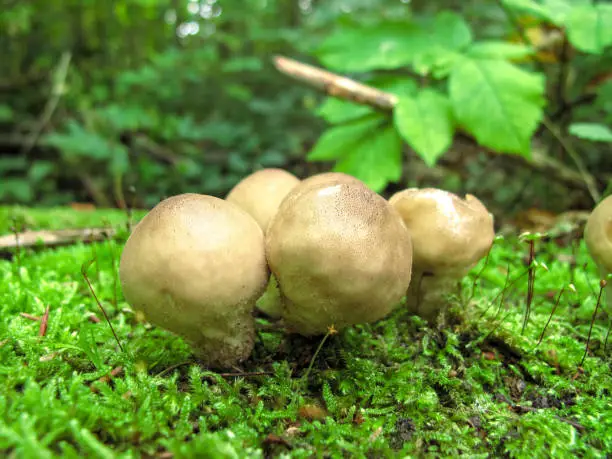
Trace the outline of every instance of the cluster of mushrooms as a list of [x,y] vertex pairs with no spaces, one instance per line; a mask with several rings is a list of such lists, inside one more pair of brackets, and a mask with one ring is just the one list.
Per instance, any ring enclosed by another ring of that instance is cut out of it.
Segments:
[[253,349],[255,338],[254,309],[258,308],[281,321],[289,332],[309,336],[324,334],[333,326],[337,330],[353,325],[377,321],[388,315],[406,299],[405,303],[411,311],[431,320],[444,308],[446,296],[491,248],[495,234],[492,216],[478,199],[468,194],[464,199],[440,189],[405,189],[387,200],[354,177],[334,172],[318,174],[302,180],[281,169],[263,169],[248,176],[234,187],[225,199],[194,193],[181,194],[163,200],[136,225],[123,250],[120,266],[120,279],[126,301],[149,321],[182,337],[190,343],[196,355],[208,366],[229,367],[247,359]]

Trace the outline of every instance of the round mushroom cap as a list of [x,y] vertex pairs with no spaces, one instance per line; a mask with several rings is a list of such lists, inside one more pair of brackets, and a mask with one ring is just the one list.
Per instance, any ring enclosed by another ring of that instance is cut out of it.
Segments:
[[394,194],[388,201],[398,210],[412,237],[414,267],[422,272],[438,274],[464,275],[478,263],[490,250],[495,236],[493,217],[476,197],[468,194],[464,200],[452,193],[443,190],[431,188],[420,189],[410,188]]
[[340,172],[325,172],[323,173],[315,174],[303,180],[300,182],[306,186],[317,186],[328,183],[357,183],[365,185],[362,181],[351,175]]
[[584,237],[587,248],[591,256],[601,271],[606,274],[612,272],[612,196],[608,196],[599,203],[590,214],[584,229]]
[[301,182],[296,176],[282,169],[274,168],[269,168],[257,171],[246,177],[233,187],[226,197],[226,201],[234,203],[243,209],[251,215],[265,232],[270,220],[276,212],[280,204],[289,191]]
[[252,217],[237,206],[215,197],[188,193],[165,199],[152,209],[135,227],[124,248],[121,258],[119,274],[124,295],[128,303],[136,310],[142,311],[148,321],[183,337],[190,342],[203,360],[210,365],[228,367],[247,358],[251,353],[254,342],[254,325],[251,313],[256,300],[265,290],[269,275],[266,261],[263,232]]
[[375,321],[387,316],[400,302],[410,283],[412,263],[412,251],[409,233],[400,216],[383,198],[358,181],[337,182],[313,184],[304,181],[288,194],[271,222],[266,235],[266,251],[270,268],[277,280],[282,299],[283,319],[291,330],[306,336],[325,333],[332,324],[337,330],[350,325]]

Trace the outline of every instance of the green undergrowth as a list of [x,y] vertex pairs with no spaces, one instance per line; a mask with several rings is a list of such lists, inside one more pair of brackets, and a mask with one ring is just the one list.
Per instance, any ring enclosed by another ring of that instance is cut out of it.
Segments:
[[[29,250],[0,261],[0,455],[18,457],[207,457],[232,458],[278,456],[289,457],[397,457],[413,456],[526,457],[604,457],[612,451],[612,423],[610,345],[605,349],[609,315],[602,306],[594,317],[588,354],[582,362],[599,291],[597,271],[580,240],[560,242],[542,240],[536,241],[533,299],[529,320],[522,334],[528,286],[528,242],[509,238],[497,240],[488,259],[481,262],[463,282],[461,294],[453,299],[450,313],[433,326],[399,308],[391,317],[374,324],[354,327],[328,337],[313,361],[321,339],[309,340],[285,336],[262,319],[257,319],[261,329],[253,356],[240,367],[223,374],[198,366],[185,343],[169,333],[142,322],[123,300],[116,272],[123,240],[42,250]],[[122,212],[31,211],[17,210],[30,229],[126,223]],[[124,350],[119,347],[81,272],[86,269],[93,289],[103,305]],[[11,224],[5,221],[17,212],[13,209],[0,209],[2,231],[6,233]],[[540,344],[539,338],[563,287],[564,292]],[[41,321],[23,315],[43,316],[49,310],[45,335],[40,337]]]

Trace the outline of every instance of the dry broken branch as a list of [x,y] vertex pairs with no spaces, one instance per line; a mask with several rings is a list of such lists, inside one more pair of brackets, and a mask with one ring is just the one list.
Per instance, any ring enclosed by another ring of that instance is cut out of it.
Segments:
[[295,60],[279,56],[274,57],[274,64],[279,71],[327,93],[332,96],[352,101],[361,104],[367,105],[380,110],[389,111],[393,109],[397,102],[397,96],[360,83],[353,80],[318,68],[310,65],[301,63]]
[[25,248],[42,246],[45,247],[52,247],[73,244],[77,242],[87,242],[100,241],[116,235],[117,231],[109,227],[104,227],[100,228],[93,228],[71,229],[52,230],[30,231],[0,236],[0,253],[10,251],[19,248]]
[[[326,93],[330,96],[336,97],[371,107],[378,110],[391,112],[398,101],[397,96],[377,89],[311,65],[302,63],[292,59],[281,56],[275,56],[273,62],[277,70],[291,77]],[[558,161],[536,150],[529,159],[519,155],[507,155],[508,158],[521,165],[543,174],[548,174],[554,180],[569,186],[587,191],[592,195],[595,178],[586,171],[577,171],[564,165]],[[481,146],[483,152],[492,157],[500,155]],[[475,140],[464,132],[460,132],[461,136],[466,138],[476,145],[479,145]]]

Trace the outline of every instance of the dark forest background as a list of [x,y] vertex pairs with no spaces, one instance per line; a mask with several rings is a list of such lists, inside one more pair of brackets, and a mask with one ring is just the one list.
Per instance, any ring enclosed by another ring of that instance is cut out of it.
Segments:
[[[40,0],[1,1],[0,15],[0,202],[42,206],[89,202],[99,207],[152,206],[166,196],[189,191],[222,196],[244,176],[261,167],[283,167],[300,176],[334,168],[358,176],[383,194],[409,186],[432,186],[479,195],[497,215],[513,215],[535,208],[548,212],[590,208],[598,197],[607,194],[612,174],[612,51],[612,6],[604,2],[552,0],[455,1],[393,0],[100,0],[51,2]],[[274,55],[282,55],[344,75],[397,94],[403,100],[393,114],[379,114],[370,109],[330,99],[326,95],[279,72],[272,64]]]

